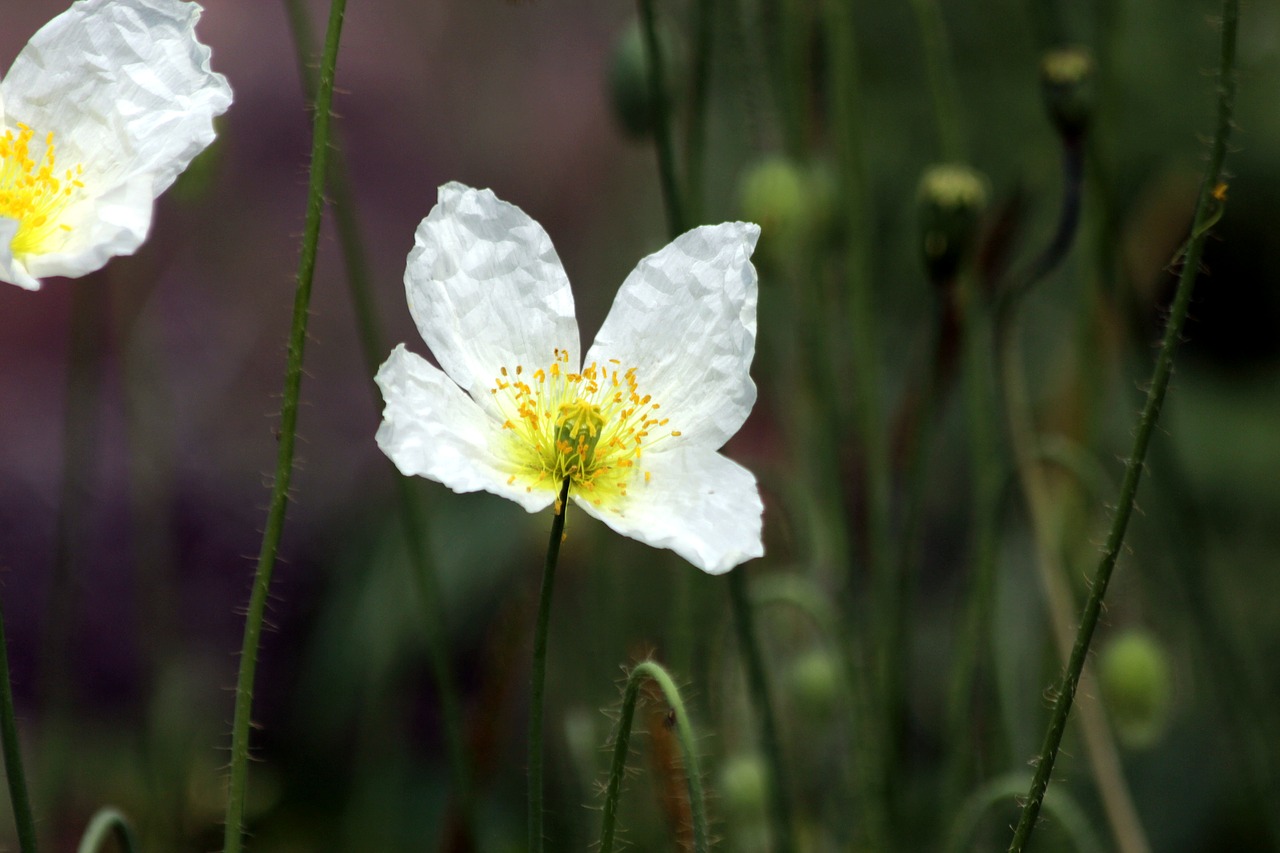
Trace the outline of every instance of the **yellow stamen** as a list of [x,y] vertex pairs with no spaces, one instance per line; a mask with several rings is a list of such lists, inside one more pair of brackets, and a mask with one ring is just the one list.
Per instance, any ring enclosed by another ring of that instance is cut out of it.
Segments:
[[38,254],[53,250],[58,244],[53,238],[72,229],[61,221],[62,213],[83,188],[83,167],[79,164],[63,170],[60,177],[57,172],[54,133],[46,134],[42,153],[33,152],[34,129],[19,122],[17,131],[8,128],[0,138],[0,217],[17,220],[20,224],[11,242],[10,250],[14,256]]

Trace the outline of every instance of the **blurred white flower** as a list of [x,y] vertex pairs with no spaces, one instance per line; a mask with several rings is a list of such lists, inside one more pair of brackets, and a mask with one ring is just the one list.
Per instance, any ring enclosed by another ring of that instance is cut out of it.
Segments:
[[754,224],[732,223],[696,228],[642,261],[625,280],[594,343],[582,362],[570,284],[550,240],[538,223],[491,192],[451,183],[439,189],[438,203],[419,227],[404,277],[410,312],[443,371],[399,345],[376,375],[387,406],[376,441],[404,474],[429,477],[459,492],[485,490],[517,502],[532,513],[553,504],[565,477],[571,478],[570,495],[580,507],[621,534],[674,551],[704,571],[719,574],[762,554],[761,505],[755,476],[717,451],[744,423],[757,396],[749,371],[755,348],[757,280],[750,258],[760,231]]
[[133,253],[147,236],[154,201],[214,138],[213,117],[227,110],[232,94],[224,77],[209,70],[209,51],[193,33],[202,8],[179,0],[80,0],[40,29],[18,55],[0,84],[0,280],[37,290],[43,276],[80,276],[101,268],[113,256]]

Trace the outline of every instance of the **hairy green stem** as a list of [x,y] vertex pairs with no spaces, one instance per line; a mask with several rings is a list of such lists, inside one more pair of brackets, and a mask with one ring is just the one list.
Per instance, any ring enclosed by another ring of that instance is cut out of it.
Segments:
[[1240,0],[1224,0],[1222,11],[1217,119],[1208,165],[1199,196],[1179,280],[1125,472],[1119,498],[1102,557],[1095,571],[1068,666],[1062,679],[1030,789],[1008,851],[1022,853],[1034,829],[1053,768],[1108,585],[1121,549],[1143,470],[1147,450],[1157,422],[1172,373],[1173,359],[1180,339],[1211,220],[1219,216],[1224,198],[1219,184],[1230,135],[1236,88],[1234,71]]
[[[467,834],[474,839],[476,831],[473,781],[466,755],[461,701],[449,661],[445,629],[446,623],[438,575],[429,557],[430,530],[424,510],[410,480],[395,473],[396,495],[412,573],[422,611],[422,622],[431,667],[440,696],[445,741],[451,773],[452,794]],[[335,139],[331,147],[328,181],[328,197],[347,276],[348,287],[356,317],[356,326],[368,377],[373,377],[388,352],[380,324],[354,198],[346,170],[343,149]],[[307,10],[302,0],[284,0],[306,96],[313,103],[318,93],[318,80],[310,59],[314,40]]]
[[299,401],[309,308],[324,202],[330,144],[331,111],[337,59],[346,0],[332,0],[321,65],[313,119],[313,137],[305,223],[298,268],[291,330],[288,345],[275,478],[246,620],[237,684],[233,724],[227,809],[224,830],[224,853],[235,853],[242,849],[253,691],[258,651],[271,579],[287,509],[296,438]]
[[22,853],[34,853],[37,849],[37,839],[27,786],[22,763],[7,653],[7,639],[3,619],[3,608],[0,604],[0,734],[10,798]]
[[565,477],[556,502],[544,568],[535,630],[531,682],[530,717],[528,745],[528,850],[532,853],[541,853],[544,844],[543,824],[543,720],[546,658],[550,608],[560,545],[563,538],[568,496],[571,479]]
[[90,821],[77,848],[77,853],[98,853],[109,838],[114,837],[123,853],[136,853],[140,848],[135,834],[126,817],[117,809],[107,807],[99,810]]
[[599,849],[600,853],[613,852],[617,810],[626,764],[633,721],[641,684],[648,678],[659,686],[674,717],[684,765],[693,827],[695,853],[705,853],[710,850],[705,801],[696,748],[696,738],[684,704],[673,679],[660,665],[651,660],[642,662],[632,669],[627,679],[622,706],[617,726],[613,755],[605,796]]
[[794,835],[791,813],[790,792],[781,754],[781,742],[769,692],[766,672],[754,625],[754,617],[747,587],[748,582],[744,572],[736,571],[729,574],[728,583],[738,643],[758,723],[761,748],[770,767],[771,783],[769,787],[775,851],[783,853],[794,850]]
[[644,39],[651,97],[649,102],[653,105],[652,123],[667,220],[673,236],[683,233],[688,227],[676,169],[676,162],[666,106],[669,102],[660,44],[657,36],[653,0],[637,0],[641,26]]

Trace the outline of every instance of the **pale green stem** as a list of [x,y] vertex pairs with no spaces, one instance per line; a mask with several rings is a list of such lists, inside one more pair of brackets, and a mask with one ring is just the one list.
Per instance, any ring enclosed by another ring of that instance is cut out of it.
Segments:
[[933,102],[941,155],[943,162],[958,163],[964,159],[964,148],[959,111],[959,97],[944,20],[938,0],[912,0],[912,5],[920,31],[926,68]]
[[[443,598],[436,570],[429,558],[430,533],[426,515],[410,480],[394,473],[397,498],[412,573],[423,612],[422,623],[432,669],[439,694],[452,783],[452,794],[468,834],[476,838],[476,823],[472,775],[467,761],[460,697],[450,665],[446,643]],[[341,146],[335,141],[331,147],[328,189],[331,210],[343,258],[367,375],[372,379],[388,351],[378,319],[366,255]],[[313,38],[306,6],[301,0],[285,0],[306,97],[314,103],[318,87],[315,71],[309,60]]]
[[729,574],[728,583],[739,647],[760,731],[760,744],[766,760],[770,766],[771,783],[769,787],[774,839],[774,850],[783,853],[794,850],[794,832],[792,824],[790,792],[781,754],[781,743],[769,691],[764,663],[755,631],[752,607],[747,588],[746,574],[740,570]]
[[543,722],[546,654],[549,629],[549,615],[559,550],[563,535],[568,496],[571,479],[566,477],[557,498],[544,567],[534,639],[528,745],[528,852],[535,853],[542,851],[544,842],[543,787],[543,753],[544,741]]
[[227,808],[224,830],[224,853],[237,853],[242,849],[248,766],[250,750],[251,711],[258,650],[273,569],[286,514],[296,438],[299,401],[309,308],[324,202],[330,141],[331,111],[337,59],[346,0],[332,0],[313,116],[313,139],[305,223],[297,277],[292,323],[288,344],[275,479],[246,620],[237,684],[233,723]]
[[77,849],[77,853],[98,853],[109,839],[114,837],[123,853],[137,853],[140,849],[137,839],[131,826],[123,813],[113,808],[107,807],[98,811],[93,817],[88,825]]
[[685,706],[674,681],[666,671],[654,661],[644,661],[632,669],[628,677],[615,740],[612,762],[605,797],[599,849],[600,853],[613,852],[617,809],[627,760],[634,713],[641,685],[646,678],[654,681],[660,688],[675,720],[676,731],[681,748],[693,826],[694,846],[695,853],[706,853],[710,848],[705,802],[696,748],[696,738]]
[[37,849],[37,839],[27,786],[23,769],[7,654],[7,640],[3,619],[3,607],[0,605],[0,734],[10,798],[19,839],[19,847],[22,853],[34,853]]
[[1030,789],[1010,845],[1009,853],[1022,853],[1034,829],[1049,781],[1111,576],[1122,547],[1127,526],[1132,513],[1150,441],[1155,429],[1172,373],[1173,360],[1185,322],[1206,239],[1213,221],[1220,217],[1223,198],[1219,185],[1232,123],[1236,84],[1234,71],[1240,0],[1223,0],[1218,87],[1217,124],[1207,166],[1176,291],[1126,468],[1113,520],[1101,560],[1095,572],[1068,666],[1059,685],[1053,710]]

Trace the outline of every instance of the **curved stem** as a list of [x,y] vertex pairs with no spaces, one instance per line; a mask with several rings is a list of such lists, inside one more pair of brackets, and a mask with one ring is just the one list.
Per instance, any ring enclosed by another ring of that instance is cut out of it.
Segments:
[[[452,784],[452,795],[466,833],[475,839],[476,827],[473,778],[467,761],[460,695],[450,666],[439,577],[429,557],[430,530],[421,503],[409,479],[395,472],[396,494],[412,573],[422,611],[423,632],[427,641],[429,660],[438,689]],[[342,148],[335,139],[331,146],[328,188],[331,211],[343,258],[367,375],[373,378],[387,350],[380,325],[353,194],[347,174]],[[313,102],[319,89],[315,71],[309,61],[313,39],[308,12],[302,0],[284,0],[306,95]]]
[[688,229],[679,188],[674,151],[668,120],[667,106],[670,102],[664,79],[663,59],[657,34],[652,0],[637,0],[641,25],[644,38],[651,95],[653,128],[668,224],[674,238]]
[[[1010,773],[991,780],[974,792],[964,803],[953,821],[944,849],[944,853],[964,853],[973,849],[972,836],[983,815],[992,807],[1018,795],[1027,786],[1025,773]],[[1079,853],[1101,853],[1106,849],[1094,831],[1091,820],[1066,790],[1058,790],[1044,807],[1055,816]]]
[[1127,465],[1115,514],[1102,557],[1095,572],[1067,669],[1063,676],[1027,799],[1010,845],[1009,853],[1019,853],[1024,850],[1036,823],[1100,612],[1105,593],[1121,547],[1136,498],[1147,450],[1159,416],[1171,376],[1173,359],[1178,345],[1211,221],[1221,214],[1224,188],[1219,184],[1231,128],[1236,86],[1234,71],[1240,0],[1224,0],[1220,49],[1217,122],[1206,175],[1200,191],[1189,242],[1170,313]]
[[93,817],[88,825],[77,849],[77,853],[97,853],[109,837],[115,837],[123,853],[134,853],[140,849],[137,839],[126,817],[117,809],[106,807],[98,811]]
[[685,768],[693,827],[695,853],[706,853],[709,849],[709,838],[703,790],[696,749],[696,739],[684,705],[674,681],[666,671],[654,661],[643,661],[631,670],[626,684],[606,791],[599,848],[600,853],[613,852],[617,809],[628,752],[634,714],[640,686],[646,678],[658,684],[675,717],[675,722]]
[[790,794],[781,754],[781,745],[769,692],[763,660],[755,632],[751,601],[748,594],[746,574],[732,571],[728,578],[729,591],[740,650],[759,725],[761,746],[771,771],[771,815],[773,823],[774,850],[787,853],[795,848],[791,814]]
[[571,478],[565,477],[555,506],[541,588],[534,643],[531,683],[531,701],[528,743],[528,769],[529,779],[528,802],[528,850],[534,853],[543,849],[543,716],[546,654],[549,624],[549,614],[559,550],[563,536],[566,506]]
[[37,837],[22,763],[11,684],[7,653],[7,639],[3,619],[3,609],[0,605],[0,742],[2,742],[6,776],[19,840],[19,847],[22,853],[34,853],[37,849]]
[[289,336],[275,480],[246,619],[237,683],[232,735],[229,791],[224,832],[224,853],[233,853],[242,849],[252,699],[257,657],[272,572],[285,519],[296,438],[299,400],[309,307],[323,209],[330,141],[331,110],[336,65],[346,0],[332,0],[313,119],[313,139],[305,225],[299,261],[291,331]]

